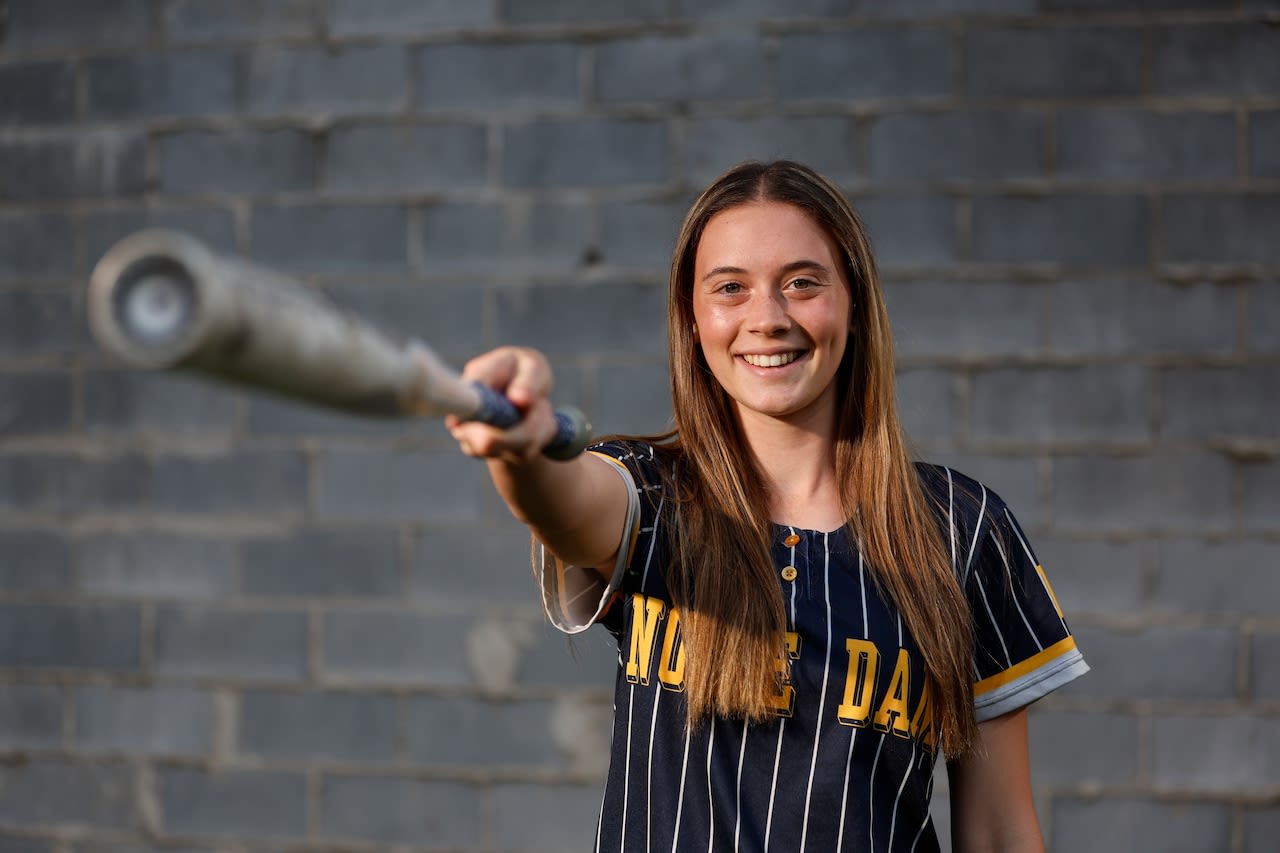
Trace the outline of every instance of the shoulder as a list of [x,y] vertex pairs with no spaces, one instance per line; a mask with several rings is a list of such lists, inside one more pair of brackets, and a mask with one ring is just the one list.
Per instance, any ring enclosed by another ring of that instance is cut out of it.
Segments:
[[915,466],[922,488],[937,512],[941,522],[951,527],[953,531],[966,533],[969,537],[977,537],[991,528],[1004,526],[1012,515],[1010,508],[1000,495],[987,485],[950,467],[918,461]]

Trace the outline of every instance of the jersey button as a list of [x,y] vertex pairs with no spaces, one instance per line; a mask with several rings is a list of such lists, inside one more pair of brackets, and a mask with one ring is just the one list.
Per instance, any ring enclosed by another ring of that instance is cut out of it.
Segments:
[[798,575],[798,570],[792,566],[787,566],[781,570],[781,575],[783,579],[789,582],[794,581]]
[[794,547],[801,541],[801,537],[799,535],[792,533],[783,540],[783,544],[789,547]]

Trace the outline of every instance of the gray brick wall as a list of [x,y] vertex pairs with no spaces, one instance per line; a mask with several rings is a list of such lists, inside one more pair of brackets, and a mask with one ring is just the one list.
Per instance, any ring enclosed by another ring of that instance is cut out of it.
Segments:
[[367,422],[176,378],[128,373],[95,351],[85,322],[83,288],[93,263],[114,240],[145,225],[172,226],[290,273],[394,330],[426,337],[457,363],[500,341],[536,344],[553,356],[560,398],[587,408],[602,431],[659,431],[667,420],[661,289],[679,217],[695,190],[738,159],[787,156],[812,162],[847,188],[875,238],[897,336],[904,418],[922,453],[981,478],[1010,500],[1034,540],[1095,672],[1034,708],[1030,727],[1037,800],[1051,850],[1271,852],[1280,827],[1280,32],[1274,0],[906,0],[899,2],[716,0],[0,0],[0,849],[38,853],[360,850],[552,851],[586,849],[593,832],[606,744],[613,652],[602,635],[566,642],[542,623],[529,577],[526,539],[438,424]]

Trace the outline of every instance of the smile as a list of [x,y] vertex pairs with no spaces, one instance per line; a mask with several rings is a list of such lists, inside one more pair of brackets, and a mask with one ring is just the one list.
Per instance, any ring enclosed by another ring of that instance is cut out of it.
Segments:
[[759,367],[779,367],[791,363],[800,357],[801,353],[794,351],[770,355],[742,354],[742,358],[749,364]]

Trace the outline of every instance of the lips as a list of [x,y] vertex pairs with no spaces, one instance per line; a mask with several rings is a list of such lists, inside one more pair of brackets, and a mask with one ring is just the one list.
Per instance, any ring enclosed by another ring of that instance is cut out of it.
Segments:
[[757,367],[780,367],[795,361],[802,354],[796,350],[789,352],[765,355],[745,353],[741,356],[747,363]]

